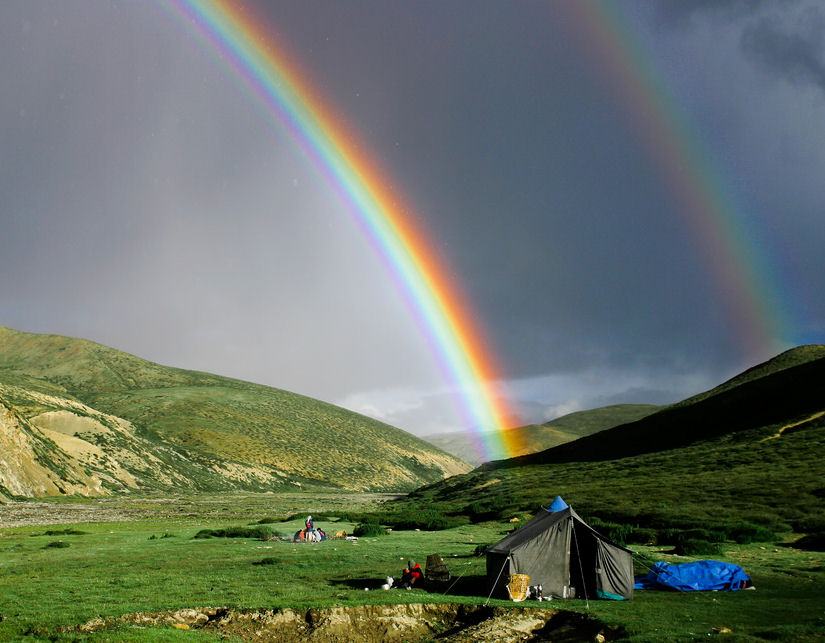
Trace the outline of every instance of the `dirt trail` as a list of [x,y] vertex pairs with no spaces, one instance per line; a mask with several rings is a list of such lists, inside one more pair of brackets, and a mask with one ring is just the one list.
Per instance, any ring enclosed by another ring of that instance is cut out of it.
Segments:
[[442,641],[450,643],[463,643],[473,641],[503,642],[508,641],[555,641],[560,642],[609,641],[620,637],[623,633],[583,614],[552,609],[519,607],[509,608],[456,604],[408,604],[404,605],[374,605],[301,610],[238,610],[219,607],[203,608],[151,614],[133,614],[114,619],[96,619],[71,630],[75,632],[88,632],[104,630],[117,625],[130,624],[134,627],[175,627],[181,629],[197,629],[251,641],[334,643],[345,641],[352,643],[371,643],[381,641]]

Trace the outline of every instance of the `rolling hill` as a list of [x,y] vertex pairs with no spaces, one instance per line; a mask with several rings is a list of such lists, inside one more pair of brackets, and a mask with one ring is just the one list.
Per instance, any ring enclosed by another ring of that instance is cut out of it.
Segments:
[[172,490],[206,491],[240,489],[261,491],[310,486],[351,490],[406,490],[470,469],[464,462],[403,431],[333,405],[282,390],[211,374],[162,366],[89,341],[53,335],[30,334],[0,327],[0,495],[29,497],[59,494],[98,495],[131,491]]
[[[508,430],[521,434],[518,442],[524,446],[517,455],[539,452],[599,431],[640,419],[660,409],[657,405],[637,404],[618,404],[567,414],[542,424],[529,425]],[[475,465],[482,464],[472,438],[465,432],[452,432],[423,436],[427,441],[465,461]]]
[[715,388],[643,418],[544,451],[483,465],[471,472],[429,485],[392,504],[392,510],[401,513],[422,505],[442,515],[479,520],[508,517],[543,507],[560,494],[581,514],[597,520],[624,525],[627,529],[705,528],[733,521],[780,531],[825,531],[825,346],[804,346],[787,352],[736,377]]
[[825,410],[825,353],[825,347],[807,346],[791,350],[734,378],[711,390],[688,399],[634,422],[618,426],[551,449],[485,465],[491,469],[539,463],[606,460],[672,449],[752,429],[800,420]]

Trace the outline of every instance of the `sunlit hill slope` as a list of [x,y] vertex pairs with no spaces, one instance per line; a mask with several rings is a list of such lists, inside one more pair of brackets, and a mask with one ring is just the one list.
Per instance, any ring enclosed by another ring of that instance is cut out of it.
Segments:
[[406,490],[470,469],[464,462],[403,431],[333,405],[282,390],[200,372],[165,367],[89,341],[53,335],[38,335],[0,328],[0,496],[39,496],[69,493],[96,495],[138,490],[272,490],[312,486],[353,490]]
[[425,506],[446,516],[465,517],[475,520],[508,518],[518,512],[533,512],[560,494],[581,514],[597,520],[624,525],[623,529],[640,532],[642,540],[674,528],[704,529],[732,522],[760,525],[775,531],[825,531],[825,352],[825,346],[798,347],[745,372],[711,390],[665,408],[649,416],[541,452],[483,465],[473,471],[421,488],[393,505],[401,512],[408,506]]

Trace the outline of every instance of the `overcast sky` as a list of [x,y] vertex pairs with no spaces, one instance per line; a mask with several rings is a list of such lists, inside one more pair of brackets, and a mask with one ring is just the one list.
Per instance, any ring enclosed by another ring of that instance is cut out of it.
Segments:
[[[542,422],[567,412],[621,402],[668,403],[700,392],[794,344],[825,343],[825,10],[820,1],[614,3],[613,32],[626,48],[695,154],[676,175],[704,167],[729,206],[731,237],[716,247],[704,240],[645,131],[645,97],[622,91],[621,67],[574,13],[557,2],[315,0],[248,4],[404,194],[466,291],[525,422]],[[0,4],[0,326],[86,338],[167,365],[203,370],[283,388],[351,408],[417,434],[463,429],[454,396],[397,289],[334,191],[292,137],[224,62],[162,2],[6,0]],[[737,310],[719,267],[719,247],[738,250],[759,305]],[[745,340],[759,324],[771,332],[756,343]]]

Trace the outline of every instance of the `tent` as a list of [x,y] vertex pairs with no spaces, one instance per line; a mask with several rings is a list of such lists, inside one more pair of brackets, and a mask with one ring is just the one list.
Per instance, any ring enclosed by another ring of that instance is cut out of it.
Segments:
[[525,574],[530,576],[530,585],[541,585],[544,595],[559,598],[602,598],[618,600],[632,599],[634,584],[632,551],[608,540],[586,524],[559,496],[550,507],[540,511],[522,527],[487,549],[486,563],[488,587],[491,597],[508,598],[507,587],[508,577],[513,574]]

